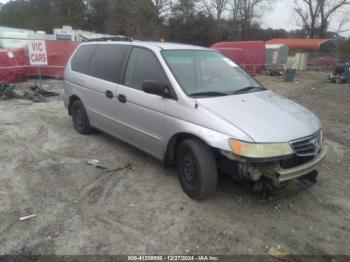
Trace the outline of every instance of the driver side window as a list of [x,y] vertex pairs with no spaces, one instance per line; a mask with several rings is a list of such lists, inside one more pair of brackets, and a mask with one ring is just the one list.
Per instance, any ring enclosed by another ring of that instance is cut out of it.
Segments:
[[145,81],[158,81],[164,83],[168,82],[165,74],[156,56],[150,51],[143,48],[133,48],[132,52],[129,59],[125,79],[125,85],[135,89],[142,90],[142,86]]

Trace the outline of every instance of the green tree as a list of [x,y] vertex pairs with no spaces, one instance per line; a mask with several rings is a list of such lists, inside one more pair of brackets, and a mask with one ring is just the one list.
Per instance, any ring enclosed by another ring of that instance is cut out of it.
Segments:
[[106,26],[107,17],[109,12],[109,0],[87,0],[86,3],[87,28],[96,32],[103,33],[107,33]]
[[31,3],[27,1],[23,0],[18,0],[16,1],[11,1],[5,4],[2,8],[0,12],[0,23],[5,26],[18,27],[26,28],[29,29],[33,29],[34,23],[35,18],[29,14],[34,11],[32,8]]
[[[52,0],[51,12],[54,17],[54,26],[60,27],[63,25],[69,25],[75,28],[84,28],[86,24],[85,22],[86,12],[86,6],[83,0],[73,0],[75,1],[67,0]],[[35,0],[38,1],[46,1],[44,0]]]
[[110,33],[115,34],[119,34],[137,37],[158,38],[158,25],[159,21],[155,7],[151,0],[111,0],[109,3],[110,9],[107,17],[106,26],[106,30]]
[[60,27],[63,25],[72,25],[73,27],[80,28],[85,26],[85,20],[86,6],[84,0],[76,0],[72,1],[68,0],[15,0],[7,3],[3,6],[0,12],[0,23],[4,25],[15,27],[25,28],[33,30],[42,30],[51,33],[54,27]]

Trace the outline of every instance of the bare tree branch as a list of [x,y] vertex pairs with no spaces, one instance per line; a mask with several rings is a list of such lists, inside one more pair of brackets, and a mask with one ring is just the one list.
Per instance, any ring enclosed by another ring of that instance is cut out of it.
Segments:
[[[330,23],[330,18],[334,15],[340,10],[345,8],[346,6],[350,6],[350,0],[295,0],[294,9],[297,14],[301,20],[302,24],[302,28],[307,34],[310,38],[325,37]],[[344,18],[339,21],[338,26],[338,31],[341,31],[345,24],[348,22],[344,14]]]

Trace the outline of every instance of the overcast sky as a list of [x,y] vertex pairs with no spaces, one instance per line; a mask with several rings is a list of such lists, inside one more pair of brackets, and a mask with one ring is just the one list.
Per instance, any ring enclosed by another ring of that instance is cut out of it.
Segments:
[[[296,20],[297,20],[297,17],[293,11],[293,0],[276,0],[270,7],[268,10],[266,10],[261,18],[262,28],[266,28],[270,27],[276,29],[282,28],[287,30],[296,29],[298,28]],[[336,19],[331,23],[330,30],[335,29],[337,25]],[[346,31],[348,32],[341,34],[345,36],[350,36],[350,31]],[[1,3],[5,3],[9,0],[0,0]]]

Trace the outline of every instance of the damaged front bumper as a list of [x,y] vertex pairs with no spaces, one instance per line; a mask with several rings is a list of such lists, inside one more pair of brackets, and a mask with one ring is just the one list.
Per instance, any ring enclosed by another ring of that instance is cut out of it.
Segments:
[[219,166],[222,171],[228,174],[231,174],[235,177],[242,177],[247,179],[251,181],[257,182],[263,178],[263,177],[267,177],[272,183],[275,187],[280,187],[284,183],[291,180],[303,177],[306,177],[318,169],[328,152],[328,147],[324,144],[320,152],[313,158],[301,164],[297,164],[287,168],[281,165],[281,160],[271,159],[263,161],[261,160],[258,162],[253,160],[238,158],[231,153],[227,152],[222,152],[223,155],[233,163],[236,163],[232,165],[227,165],[228,163],[224,161]]
[[282,168],[277,161],[277,163],[267,165],[263,165],[261,168],[262,173],[273,180],[274,184],[280,184],[288,181],[294,179],[307,175],[312,172],[318,169],[325,157],[328,151],[328,146],[324,145],[321,150],[320,153],[311,160],[303,164],[290,168]]

